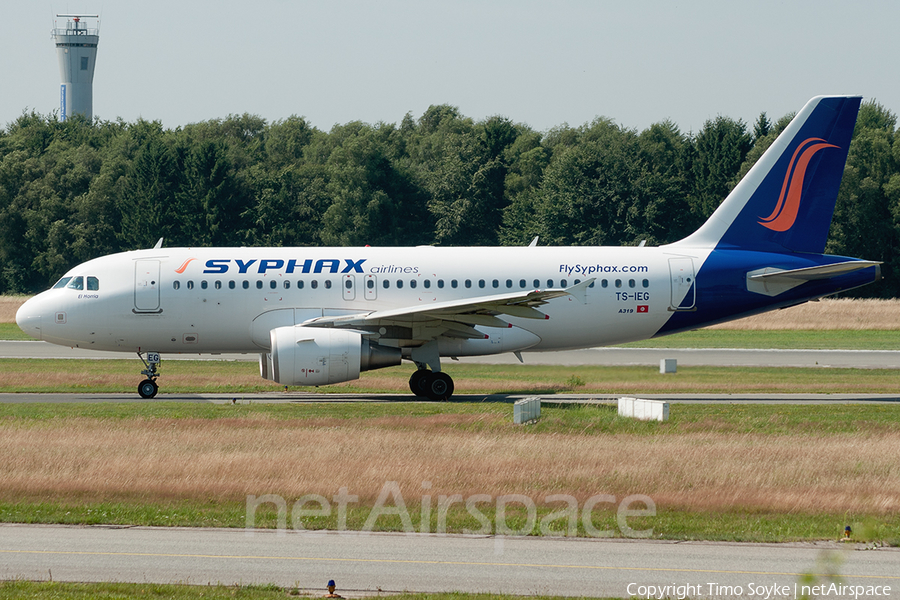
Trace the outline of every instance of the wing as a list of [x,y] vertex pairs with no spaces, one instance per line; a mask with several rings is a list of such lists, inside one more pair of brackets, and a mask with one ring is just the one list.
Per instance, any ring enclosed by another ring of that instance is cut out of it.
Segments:
[[510,317],[546,320],[549,316],[537,309],[552,299],[569,295],[584,303],[587,289],[596,280],[592,278],[565,289],[537,290],[471,298],[377,311],[336,317],[328,316],[312,319],[301,324],[306,327],[332,327],[354,329],[364,334],[395,339],[405,341],[401,345],[418,345],[442,336],[460,338],[484,338],[485,334],[475,329],[476,326],[507,328],[512,326],[501,317]]

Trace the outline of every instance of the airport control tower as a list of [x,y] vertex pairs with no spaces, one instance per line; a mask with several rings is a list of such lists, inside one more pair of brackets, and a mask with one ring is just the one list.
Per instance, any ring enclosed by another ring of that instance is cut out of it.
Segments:
[[[58,14],[57,18],[66,18],[65,27],[57,27],[55,22],[52,33],[57,49],[61,78],[60,101],[60,120],[65,120],[73,114],[83,114],[88,120],[92,120],[92,83],[99,39],[99,15]],[[96,24],[92,29],[84,19],[94,19]]]

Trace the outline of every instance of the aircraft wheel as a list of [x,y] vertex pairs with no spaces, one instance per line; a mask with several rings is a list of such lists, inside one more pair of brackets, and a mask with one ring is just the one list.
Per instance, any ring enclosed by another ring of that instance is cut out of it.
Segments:
[[153,380],[147,379],[138,384],[138,392],[141,398],[148,399],[155,397],[158,392],[158,386]]
[[431,370],[423,369],[419,369],[412,374],[409,380],[409,386],[411,391],[418,397],[427,397],[426,384],[428,376],[432,374]]
[[454,385],[451,377],[442,371],[437,373],[431,373],[427,378],[425,383],[426,393],[427,397],[434,401],[444,401],[448,399],[452,396],[454,389]]

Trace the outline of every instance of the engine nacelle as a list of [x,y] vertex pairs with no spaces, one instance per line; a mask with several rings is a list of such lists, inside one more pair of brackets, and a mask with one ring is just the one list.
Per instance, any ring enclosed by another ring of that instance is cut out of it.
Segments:
[[401,361],[401,350],[371,343],[358,332],[334,329],[288,326],[274,329],[270,332],[271,354],[265,361],[261,358],[261,370],[265,369],[278,384],[287,385],[318,386],[358,379],[360,371],[399,365]]

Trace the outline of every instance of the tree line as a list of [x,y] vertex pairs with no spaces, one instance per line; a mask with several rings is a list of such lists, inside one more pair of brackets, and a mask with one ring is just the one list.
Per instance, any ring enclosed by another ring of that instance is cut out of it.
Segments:
[[[323,132],[296,115],[273,123],[247,113],[166,130],[159,121],[92,121],[26,112],[0,131],[0,293],[30,293],[46,288],[69,268],[88,259],[118,251],[152,247],[161,236],[169,246],[521,245],[540,235],[542,245],[652,245],[676,241],[694,230],[706,219],[789,122],[792,114],[773,122],[763,112],[753,125],[722,116],[707,121],[697,133],[683,133],[672,121],[659,122],[640,132],[603,117],[577,127],[563,125],[542,133],[498,115],[477,122],[450,105],[434,105],[417,119],[408,113],[399,124],[350,122]],[[895,115],[874,101],[863,103],[850,149],[827,249],[830,253],[884,261],[885,281],[858,291],[857,295],[900,297],[900,136]]]

